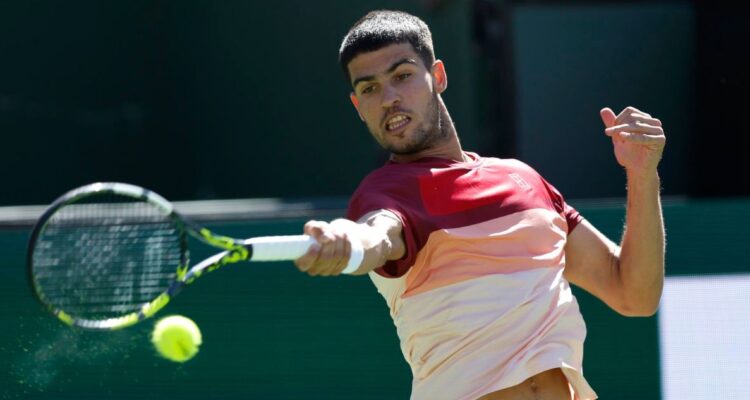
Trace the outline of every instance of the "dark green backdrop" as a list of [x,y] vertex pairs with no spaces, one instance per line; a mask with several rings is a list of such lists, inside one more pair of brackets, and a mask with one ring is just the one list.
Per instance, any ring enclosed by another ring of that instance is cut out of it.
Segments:
[[[354,21],[373,8],[397,8],[417,14],[429,24],[433,32],[436,55],[445,61],[450,84],[443,96],[455,122],[464,148],[487,155],[518,157],[534,166],[569,198],[623,196],[624,188],[597,112],[602,107],[638,106],[663,120],[670,140],[662,165],[666,194],[685,194],[688,180],[684,175],[693,131],[693,10],[690,2],[611,4],[602,2],[567,4],[463,0],[258,1],[230,0],[220,2],[149,0],[119,1],[37,1],[0,2],[0,145],[0,170],[13,172],[4,175],[0,204],[44,204],[68,189],[94,181],[124,181],[155,189],[172,200],[265,197],[348,196],[363,176],[386,159],[355,114],[336,58],[340,41]],[[475,39],[480,29],[490,29],[509,50],[492,63],[481,54],[495,51]],[[475,3],[492,3],[508,12],[507,20],[498,20],[487,26],[478,26]],[[508,64],[502,73],[488,67],[494,62]],[[489,121],[498,118],[513,122],[495,127]],[[493,82],[504,82],[508,89],[499,91]]]
[[[297,272],[290,263],[237,265],[203,277],[161,312],[160,316],[177,313],[191,317],[201,326],[205,345],[194,360],[180,366],[158,358],[148,340],[153,320],[116,333],[93,333],[70,330],[45,313],[32,297],[25,276],[25,248],[28,230],[19,229],[0,232],[0,290],[3,306],[0,311],[0,392],[4,398],[89,398],[154,399],[158,398],[347,399],[408,399],[411,374],[402,357],[386,305],[367,277],[312,278]],[[588,328],[584,367],[588,379],[603,400],[660,399],[659,352],[657,318],[627,318],[619,316],[585,293],[576,291]],[[665,214],[668,236],[667,275],[732,273],[750,271],[745,262],[750,255],[744,231],[750,222],[750,200],[666,202]],[[210,227],[234,236],[298,233],[303,219],[214,224]],[[577,202],[577,206],[591,222],[612,238],[619,238],[623,219],[621,204]],[[204,251],[192,254],[195,261],[210,253]]]
[[44,204],[67,189],[95,181],[125,181],[153,188],[172,199],[349,195],[363,176],[384,159],[348,100],[350,89],[337,62],[339,43],[351,25],[368,11],[379,8],[397,8],[420,14],[433,28],[437,53],[449,66],[451,87],[445,98],[468,146],[475,147],[470,12],[469,1],[452,1],[432,12],[416,1],[381,0],[373,1],[194,1],[137,0],[133,1],[44,1],[0,2],[0,105],[0,170],[16,172],[4,175],[0,204]]

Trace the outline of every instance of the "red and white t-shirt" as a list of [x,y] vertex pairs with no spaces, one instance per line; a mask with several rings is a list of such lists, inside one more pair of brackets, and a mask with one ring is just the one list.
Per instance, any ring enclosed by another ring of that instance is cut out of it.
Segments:
[[403,259],[391,261],[369,274],[387,303],[400,339],[402,351],[413,372],[412,399],[475,399],[485,394],[516,385],[533,375],[554,368],[562,368],[579,400],[595,399],[596,395],[582,376],[583,341],[586,335],[586,327],[564,275],[566,237],[582,219],[578,212],[566,204],[560,193],[531,168],[518,160],[486,158],[466,152],[470,161],[462,162],[439,158],[425,158],[406,164],[389,163],[373,172],[364,179],[350,201],[347,218],[355,221],[372,210],[388,210],[401,220],[407,252]]

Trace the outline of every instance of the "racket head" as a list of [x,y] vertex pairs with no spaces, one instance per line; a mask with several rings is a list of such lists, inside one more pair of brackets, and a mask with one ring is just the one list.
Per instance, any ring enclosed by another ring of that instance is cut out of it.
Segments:
[[109,182],[91,184],[72,190],[58,198],[42,215],[35,226],[29,239],[27,268],[29,281],[38,300],[51,312],[66,324],[89,329],[110,330],[132,325],[156,313],[183,284],[189,261],[189,253],[185,225],[170,203],[154,192],[129,184]]

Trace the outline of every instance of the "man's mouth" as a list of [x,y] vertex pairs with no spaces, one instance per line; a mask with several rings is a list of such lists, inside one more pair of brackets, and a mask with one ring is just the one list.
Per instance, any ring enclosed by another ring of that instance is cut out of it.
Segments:
[[408,116],[401,114],[392,117],[386,122],[385,126],[387,131],[391,132],[396,131],[406,126],[411,120]]

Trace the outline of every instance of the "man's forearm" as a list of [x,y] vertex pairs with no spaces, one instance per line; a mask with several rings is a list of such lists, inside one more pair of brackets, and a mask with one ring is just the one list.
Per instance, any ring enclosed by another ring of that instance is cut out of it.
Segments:
[[628,173],[628,188],[626,218],[626,224],[621,246],[619,261],[619,271],[624,291],[624,299],[628,309],[635,315],[653,315],[658,307],[663,287],[664,277],[664,264],[665,238],[660,197],[660,182],[657,172],[641,175]]
[[403,257],[405,253],[405,244],[402,238],[402,225],[399,219],[386,211],[380,210],[369,214],[360,219],[357,230],[358,240],[361,240],[364,248],[364,258],[361,265],[353,274],[357,275],[367,274],[374,269],[384,265],[386,261],[398,259]]

